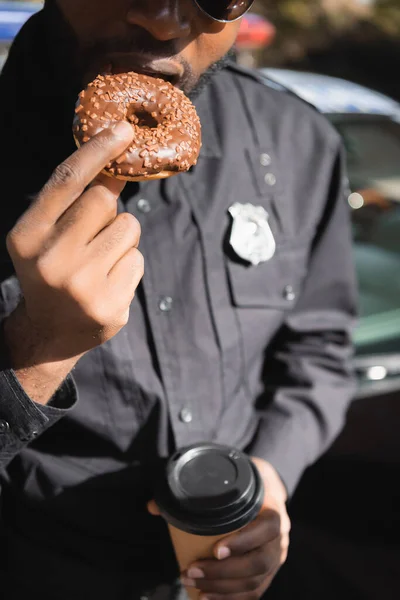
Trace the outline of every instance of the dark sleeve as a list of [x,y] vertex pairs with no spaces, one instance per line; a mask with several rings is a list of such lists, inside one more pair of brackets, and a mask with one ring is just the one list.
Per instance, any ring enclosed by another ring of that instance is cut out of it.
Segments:
[[61,418],[69,412],[77,402],[77,391],[73,378],[69,376],[46,406],[37,404],[30,399],[20,384],[14,372],[10,367],[4,340],[2,324],[3,320],[15,307],[19,299],[19,289],[16,279],[12,277],[1,284],[0,289],[0,469],[4,468],[27,444],[57,422]]
[[343,426],[346,412],[355,390],[355,382],[352,370],[352,333],[357,311],[357,295],[353,262],[349,211],[344,192],[345,181],[342,152],[340,148],[333,153],[331,182],[323,216],[320,221],[310,257],[307,274],[303,290],[294,309],[288,316],[272,347],[268,350],[267,367],[265,375],[265,393],[257,408],[260,416],[259,430],[249,450],[252,455],[268,460],[277,470],[291,495],[306,467],[313,463],[328,448]]
[[72,376],[68,377],[50,401],[48,405],[44,406],[35,403],[27,396],[12,369],[2,369],[0,373],[0,469],[4,468],[26,445],[54,424],[71,410],[77,401],[77,391]]

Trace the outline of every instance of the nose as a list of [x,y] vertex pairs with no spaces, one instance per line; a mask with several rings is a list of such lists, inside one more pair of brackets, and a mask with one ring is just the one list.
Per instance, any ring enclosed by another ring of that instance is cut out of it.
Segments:
[[157,40],[164,41],[187,37],[190,33],[191,29],[186,0],[137,0],[132,3],[127,15],[127,20],[129,24],[136,25],[146,30]]

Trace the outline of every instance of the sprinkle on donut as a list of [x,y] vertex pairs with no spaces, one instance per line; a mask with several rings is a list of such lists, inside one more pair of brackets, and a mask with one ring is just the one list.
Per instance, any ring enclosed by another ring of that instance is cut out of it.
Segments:
[[135,181],[149,179],[164,178],[190,169],[197,161],[201,146],[201,124],[195,108],[182,91],[162,79],[130,72],[125,74],[98,76],[80,95],[76,106],[73,127],[74,138],[78,146],[84,144],[103,129],[111,127],[118,121],[124,120],[130,123],[135,130],[134,141],[124,154],[105,167],[105,173],[120,179]]

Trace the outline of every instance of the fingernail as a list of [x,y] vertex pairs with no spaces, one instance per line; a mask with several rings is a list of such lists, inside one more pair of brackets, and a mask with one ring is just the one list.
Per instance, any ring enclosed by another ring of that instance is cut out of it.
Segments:
[[220,561],[221,560],[228,558],[231,554],[231,552],[229,548],[222,546],[223,547],[219,547],[217,553],[217,557]]
[[188,577],[195,580],[198,579],[204,578],[205,576],[204,572],[200,569],[196,567],[192,567],[188,569],[187,573]]
[[132,137],[132,126],[128,123],[124,121],[119,121],[112,129],[114,136],[118,138],[124,139]]
[[200,600],[209,600],[207,596],[202,596],[204,595],[200,596]]
[[196,587],[196,582],[188,577],[181,577],[181,581],[184,586],[189,587]]

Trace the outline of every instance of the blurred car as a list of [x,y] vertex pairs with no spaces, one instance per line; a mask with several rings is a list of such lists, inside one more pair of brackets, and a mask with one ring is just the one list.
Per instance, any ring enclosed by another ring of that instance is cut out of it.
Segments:
[[20,2],[0,1],[0,72],[7,57],[8,50],[13,40],[26,21],[36,12],[42,8],[44,2]]
[[348,199],[352,212],[355,263],[358,277],[360,300],[360,322],[355,335],[355,341],[357,353],[356,364],[360,384],[359,397],[371,396],[389,392],[400,391],[400,104],[381,94],[345,80],[309,73],[297,72],[281,69],[261,69],[262,76],[268,78],[270,85],[282,86],[290,90],[325,114],[342,136],[346,150],[350,193]]
[[11,43],[14,38],[23,25],[31,15],[38,11],[42,7],[43,2],[9,2],[0,1],[0,44],[6,44]]

